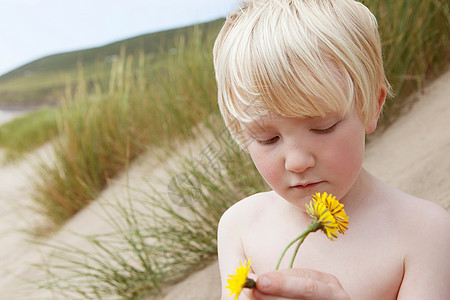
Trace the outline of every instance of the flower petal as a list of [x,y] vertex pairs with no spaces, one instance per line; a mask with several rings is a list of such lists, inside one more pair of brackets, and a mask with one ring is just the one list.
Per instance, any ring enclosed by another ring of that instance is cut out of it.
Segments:
[[230,296],[236,293],[235,300],[238,299],[239,295],[244,287],[245,283],[246,283],[248,274],[250,269],[251,263],[250,259],[248,259],[246,263],[246,266],[243,266],[241,262],[240,265],[236,270],[236,275],[228,275],[229,278],[227,280],[228,285],[225,287],[231,291]]
[[306,206],[306,211],[312,218],[316,218],[321,224],[321,229],[332,241],[337,237],[339,233],[344,233],[348,228],[348,217],[344,209],[343,210],[344,205],[335,199],[335,197],[326,193],[317,193],[311,197],[314,199],[308,204]]

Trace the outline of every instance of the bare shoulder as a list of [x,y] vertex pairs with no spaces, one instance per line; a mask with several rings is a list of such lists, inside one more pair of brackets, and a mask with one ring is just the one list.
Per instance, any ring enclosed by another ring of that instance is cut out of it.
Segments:
[[403,255],[403,278],[397,299],[450,299],[450,289],[448,285],[448,279],[450,275],[450,262],[447,257],[450,252],[450,237],[448,233],[450,229],[450,215],[445,209],[431,201],[418,198],[392,188],[388,190],[387,199],[384,211],[390,210],[389,229],[398,240],[397,247]]
[[[272,205],[272,192],[264,192],[262,193],[258,193],[241,200],[230,207],[222,216],[219,222],[218,229],[218,237],[219,259],[221,255],[221,252],[227,255],[231,254],[231,252],[236,252],[234,253],[242,252],[243,247],[242,242],[242,233],[252,225],[258,222],[260,215]],[[234,244],[234,250],[230,251],[229,247],[232,247]]]
[[222,216],[219,223],[219,227],[232,223],[238,226],[242,226],[246,223],[251,223],[262,213],[266,210],[270,209],[273,203],[273,190],[268,192],[263,192],[252,195],[239,201],[230,207]]
[[403,231],[404,229],[404,238],[407,242],[409,239],[411,244],[410,253],[411,254],[421,255],[421,251],[428,251],[429,246],[436,247],[441,247],[441,249],[447,249],[446,253],[449,253],[450,249],[450,235],[448,235],[450,228],[450,215],[444,208],[436,204],[431,201],[419,198],[403,193],[401,194],[404,196],[399,198],[399,207],[397,210],[402,219],[398,221],[404,222]]
[[422,199],[397,190],[393,190],[391,199],[395,212],[401,219],[398,221],[402,222],[410,228],[421,229],[419,232],[425,232],[429,230],[437,231],[442,230],[448,231],[450,224],[450,215],[444,208],[429,200]]
[[440,245],[445,249],[450,246],[450,235],[448,235],[450,228],[450,215],[444,208],[429,200],[419,198],[394,188],[379,180],[375,180],[373,185],[374,189],[373,198],[371,198],[368,215],[373,224],[377,224],[377,228],[385,228],[385,233],[398,240],[398,244],[404,249],[406,257],[411,257],[415,255],[420,255],[421,251],[425,251],[429,244]]
[[383,221],[396,226],[397,229],[404,230],[431,229],[429,228],[439,226],[441,227],[450,226],[450,215],[444,208],[429,200],[419,198],[404,192],[387,184],[378,178],[371,177],[371,188],[369,204],[378,216],[380,212],[383,214]]

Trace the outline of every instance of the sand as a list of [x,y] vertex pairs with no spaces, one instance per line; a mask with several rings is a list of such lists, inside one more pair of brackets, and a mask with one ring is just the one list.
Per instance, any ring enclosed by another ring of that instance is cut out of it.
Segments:
[[[412,96],[417,99],[412,107],[405,110],[399,118],[386,130],[372,138],[366,149],[365,168],[390,184],[406,192],[439,204],[450,212],[450,135],[450,70],[427,86],[423,91]],[[40,221],[33,212],[23,208],[32,204],[30,178],[36,175],[34,166],[42,160],[51,163],[52,159],[51,148],[47,145],[26,157],[23,161],[13,165],[2,165],[0,169],[0,299],[51,299],[52,295],[25,283],[23,279],[32,279],[41,276],[30,264],[38,262],[46,255],[46,251],[34,244],[27,241],[31,238],[21,231],[30,227]],[[58,232],[51,237],[49,241],[62,241],[84,247],[90,247],[85,241],[76,237],[72,232],[84,234],[103,233],[112,230],[111,225],[103,219],[104,211],[101,205],[109,201],[121,201],[134,192],[126,187],[131,186],[140,190],[145,189],[149,178],[160,178],[163,182],[170,179],[165,166],[176,164],[175,160],[169,157],[164,166],[151,159],[152,154],[146,154],[130,166],[128,172],[113,180],[110,185],[95,202],[73,218]],[[217,261],[206,268],[190,276],[183,281],[167,289],[166,294],[162,299],[169,300],[181,299],[203,300],[218,299],[220,295],[220,282]],[[204,140],[181,150],[185,153],[195,153],[204,146]],[[159,188],[163,190],[167,187],[162,183]]]

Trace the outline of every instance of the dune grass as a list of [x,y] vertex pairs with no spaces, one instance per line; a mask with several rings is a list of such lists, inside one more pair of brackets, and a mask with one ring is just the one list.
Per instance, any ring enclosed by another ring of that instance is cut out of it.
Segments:
[[[214,142],[219,144],[215,162],[219,161],[218,168],[212,167],[211,162],[191,160],[183,165],[184,173],[189,174],[190,186],[202,186],[196,190],[180,188],[178,195],[184,195],[190,205],[183,205],[183,210],[175,206],[168,196],[151,188],[154,178],[149,178],[149,191],[142,191],[144,199],[129,199],[130,205],[115,207],[122,214],[122,221],[115,219],[117,231],[108,235],[86,237],[98,251],[89,252],[74,245],[53,245],[59,252],[56,262],[43,266],[52,277],[43,287],[54,289],[57,293],[102,299],[140,299],[148,295],[157,295],[164,285],[178,280],[199,267],[209,262],[215,255],[217,221],[224,210],[234,202],[265,187],[247,156],[237,151],[236,147],[222,141],[224,128],[217,125],[217,116],[212,116],[212,123],[205,122],[217,108],[215,104],[216,91],[211,63],[211,38],[206,43],[200,38],[180,41],[176,55],[156,60],[143,56],[134,57],[123,54],[113,67],[108,82],[99,80],[94,86],[94,93],[88,93],[86,85],[68,93],[72,99],[63,107],[59,125],[60,138],[56,146],[57,164],[54,168],[44,168],[37,198],[48,215],[59,225],[95,198],[108,181],[124,168],[135,157],[153,146],[168,149],[174,149],[174,141],[180,142],[195,136],[192,126],[201,122],[210,125]],[[438,0],[421,1],[417,0],[364,1],[377,15],[384,42],[386,71],[397,95],[396,104],[401,105],[403,98],[414,90],[423,87],[425,80],[438,75],[448,63],[448,3]],[[385,119],[392,114],[392,104],[388,104]],[[65,276],[58,274],[62,270]]]
[[5,155],[5,161],[13,161],[19,159],[26,153],[33,150],[57,136],[57,124],[56,120],[57,116],[57,110],[53,108],[44,108],[28,113],[9,122],[0,127],[0,146],[6,150]]
[[95,198],[111,178],[117,175],[132,160],[149,147],[168,147],[176,140],[190,136],[191,127],[207,117],[212,111],[216,111],[214,80],[211,58],[212,38],[205,40],[203,34],[194,30],[188,40],[180,40],[176,55],[168,55],[163,59],[156,61],[143,55],[137,57],[127,56],[123,50],[121,56],[114,64],[107,82],[100,78],[93,83],[92,92],[88,92],[88,83],[84,81],[82,67],[79,73],[79,84],[75,90],[68,89],[66,99],[62,105],[58,123],[59,137],[55,142],[56,164],[52,166],[43,165],[40,171],[41,175],[35,186],[36,193],[34,197],[46,215],[56,224],[61,224]]
[[435,78],[448,66],[450,56],[449,47],[449,30],[450,24],[449,3],[445,0],[387,0],[383,1],[377,0],[366,0],[362,2],[370,8],[377,18],[382,38],[385,70],[388,78],[396,94],[395,101],[387,101],[385,108],[385,114],[381,122],[387,124],[393,121],[404,102],[405,98],[414,91],[422,89],[426,81]]
[[239,199],[267,188],[255,169],[248,156],[235,145],[221,123],[220,117],[216,115],[208,125],[208,130],[214,138],[204,148],[202,152],[213,148],[217,150],[213,156],[179,157],[177,169],[167,169],[168,174],[173,177],[182,174],[188,174],[188,184],[175,185],[171,191],[180,197],[180,202],[156,187],[159,183],[168,184],[149,177],[148,188],[138,191],[139,195],[122,202],[109,201],[110,206],[104,205],[104,214],[113,225],[115,233],[82,237],[95,248],[86,251],[83,247],[61,243],[47,246],[56,251],[50,262],[39,266],[50,278],[40,287],[53,290],[57,295],[72,299],[158,299],[163,288],[184,278],[187,274],[205,267],[215,258],[217,245],[216,238],[217,224],[224,211]]

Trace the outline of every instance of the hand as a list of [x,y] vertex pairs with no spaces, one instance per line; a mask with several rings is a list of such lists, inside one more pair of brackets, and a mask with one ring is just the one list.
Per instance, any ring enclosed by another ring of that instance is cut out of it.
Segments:
[[312,270],[304,269],[285,269],[264,274],[258,277],[257,282],[257,288],[253,290],[253,298],[261,300],[290,299],[316,299],[314,300],[327,299],[346,300],[350,299],[348,295],[344,290],[338,279],[333,275]]

